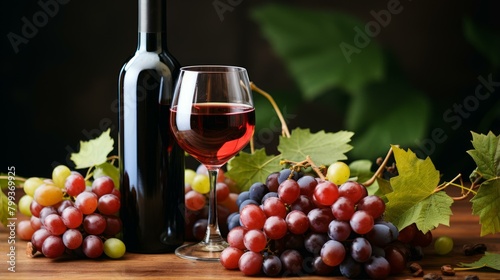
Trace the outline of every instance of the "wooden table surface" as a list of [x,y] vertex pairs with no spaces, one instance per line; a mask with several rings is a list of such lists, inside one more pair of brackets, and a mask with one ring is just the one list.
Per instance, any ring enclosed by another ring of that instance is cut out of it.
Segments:
[[[8,236],[8,230],[0,225],[0,279],[137,279],[177,279],[181,278],[200,279],[252,279],[244,276],[240,271],[227,271],[217,262],[203,262],[181,259],[172,254],[165,254],[149,255],[126,253],[123,259],[113,260],[104,258],[95,260],[86,259],[72,260],[55,260],[42,257],[29,258],[25,255],[26,241],[16,240],[15,245],[16,249],[15,272],[8,271],[8,259],[6,255],[9,251]],[[440,274],[440,267],[445,264],[450,264],[454,266],[459,262],[472,262],[480,258],[480,255],[472,256],[465,256],[462,251],[462,245],[469,243],[486,243],[489,252],[500,253],[500,234],[490,235],[480,238],[480,227],[477,217],[471,215],[470,203],[466,201],[459,201],[452,206],[453,214],[450,227],[441,226],[433,231],[434,238],[443,235],[450,235],[455,240],[455,248],[449,256],[439,256],[434,254],[431,247],[426,248],[424,259],[419,262],[423,267],[425,273],[435,272]],[[464,279],[466,275],[475,274],[481,279],[500,279],[500,272],[492,269],[481,269],[483,270],[460,271],[454,276],[444,276],[443,279]],[[422,279],[421,277],[413,278],[408,270],[404,273],[390,279]],[[300,278],[315,279],[332,279],[332,277],[309,276]],[[346,279],[341,276],[336,279]]]

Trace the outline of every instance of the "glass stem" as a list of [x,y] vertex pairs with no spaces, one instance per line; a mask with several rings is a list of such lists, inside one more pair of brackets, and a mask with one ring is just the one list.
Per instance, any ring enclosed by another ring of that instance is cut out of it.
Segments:
[[220,233],[218,222],[217,208],[216,191],[216,187],[218,176],[219,168],[208,168],[210,186],[208,207],[208,222],[207,231],[204,238],[205,243],[210,244],[223,242],[224,241]]

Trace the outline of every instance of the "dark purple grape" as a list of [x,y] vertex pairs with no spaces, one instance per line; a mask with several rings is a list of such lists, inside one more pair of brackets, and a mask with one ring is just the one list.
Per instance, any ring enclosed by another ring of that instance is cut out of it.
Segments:
[[264,274],[271,277],[276,276],[280,274],[282,269],[282,264],[280,258],[274,255],[271,255],[264,258],[262,268]]

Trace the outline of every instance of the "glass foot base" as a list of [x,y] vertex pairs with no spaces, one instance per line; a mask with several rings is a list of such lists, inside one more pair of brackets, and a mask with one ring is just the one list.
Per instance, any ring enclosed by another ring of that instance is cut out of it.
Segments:
[[227,242],[224,241],[215,243],[207,243],[202,241],[202,242],[191,244],[187,244],[179,247],[175,250],[175,254],[179,257],[186,259],[194,260],[209,261],[219,261],[220,254],[225,248],[229,246]]

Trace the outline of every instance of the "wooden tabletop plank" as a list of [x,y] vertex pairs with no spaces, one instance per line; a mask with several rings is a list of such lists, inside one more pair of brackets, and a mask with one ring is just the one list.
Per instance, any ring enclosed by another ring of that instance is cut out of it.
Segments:
[[[8,242],[9,230],[1,225],[0,230],[0,279],[82,279],[177,279],[181,278],[200,279],[250,279],[238,271],[225,270],[218,262],[206,262],[186,260],[177,257],[173,254],[139,254],[127,253],[122,259],[114,260],[104,258],[95,260],[87,259],[74,259],[66,258],[53,260],[41,256],[30,258],[25,255],[26,241],[16,240],[15,247],[15,272],[8,271],[9,264],[7,254],[11,251]],[[480,237],[480,226],[477,217],[471,215],[470,203],[466,201],[458,201],[452,208],[453,212],[450,227],[441,226],[433,231],[434,238],[443,235],[449,235],[454,239],[455,245],[453,252],[446,256],[439,256],[433,253],[432,247],[426,247],[424,259],[419,262],[424,269],[425,273],[439,273],[440,267],[446,264],[455,265],[459,262],[472,262],[477,260],[482,256],[464,256],[462,249],[463,245],[469,243],[486,243],[489,252],[500,253],[500,234],[491,235]],[[490,269],[468,271],[460,271],[453,277],[447,276],[442,279],[464,279],[465,275],[474,274],[481,279],[500,279],[500,272]],[[404,273],[390,279],[422,279],[412,277],[409,271],[405,271]],[[326,279],[326,277],[316,276],[307,276],[307,279]],[[335,278],[329,277],[327,279],[347,279],[342,277]],[[266,277],[257,277],[261,280]]]

